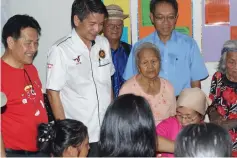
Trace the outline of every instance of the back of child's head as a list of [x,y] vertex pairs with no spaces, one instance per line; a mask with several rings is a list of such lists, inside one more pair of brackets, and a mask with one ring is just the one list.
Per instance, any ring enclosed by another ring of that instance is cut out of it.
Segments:
[[192,124],[185,127],[183,129],[179,134],[176,140],[175,147],[175,157],[231,157],[232,145],[231,139],[227,131],[221,127],[215,124],[211,123],[204,123],[202,124]]
[[37,147],[38,145],[39,151],[40,151],[56,157],[60,157],[62,156],[64,151],[70,146],[75,147],[81,144],[88,136],[87,128],[82,122],[75,120],[70,119],[67,119],[63,120],[58,120],[53,123],[49,123],[47,124],[43,123],[39,125],[38,130]]

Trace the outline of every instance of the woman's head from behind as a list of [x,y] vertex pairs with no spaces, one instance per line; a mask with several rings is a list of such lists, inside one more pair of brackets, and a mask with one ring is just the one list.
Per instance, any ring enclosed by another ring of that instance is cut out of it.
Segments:
[[234,79],[235,82],[237,82],[237,40],[229,40],[225,42],[222,49],[221,56],[218,67],[218,71],[222,72],[221,73],[225,74],[229,77]]
[[227,131],[221,127],[215,124],[209,123],[205,123],[201,124],[192,124],[185,127],[179,134],[176,140],[175,145],[175,157],[231,157],[232,145],[231,139]]
[[152,79],[157,77],[160,71],[161,63],[160,51],[159,50],[154,44],[147,42],[140,44],[136,49],[135,51],[136,63],[139,73],[143,75],[145,77],[149,79]]
[[211,103],[211,101],[210,100],[200,88],[188,88],[186,89],[185,89],[181,92],[177,101],[177,105],[176,116],[181,125],[184,126],[195,123],[199,123],[203,120],[206,113],[207,108]]
[[87,128],[82,122],[70,119],[66,119],[64,120],[58,120],[53,123],[44,124],[44,123],[40,124],[38,128],[38,138],[37,144],[40,151],[46,153],[50,154],[55,157],[86,157],[88,153],[89,147]]
[[113,103],[109,106],[106,112],[102,125],[100,135],[100,140],[99,144],[100,156],[121,157],[119,156],[126,157],[138,157],[155,156],[156,150],[156,140],[155,125],[150,107],[147,101],[142,97],[131,94],[127,94],[119,97],[115,99]]

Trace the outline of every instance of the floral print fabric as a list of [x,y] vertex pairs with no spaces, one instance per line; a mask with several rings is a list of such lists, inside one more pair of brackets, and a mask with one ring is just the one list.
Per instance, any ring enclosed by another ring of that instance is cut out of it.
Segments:
[[[212,100],[212,105],[214,105],[217,109],[218,113],[220,113],[224,118],[231,119],[237,119],[237,83],[229,81],[225,75],[219,72],[216,72],[213,76],[211,83],[211,87],[209,96]],[[237,157],[237,128],[236,128],[229,130],[229,132],[231,136],[233,144],[232,156]]]

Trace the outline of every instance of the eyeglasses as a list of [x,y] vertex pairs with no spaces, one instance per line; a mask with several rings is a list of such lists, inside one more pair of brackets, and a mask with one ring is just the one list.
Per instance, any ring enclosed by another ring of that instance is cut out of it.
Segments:
[[177,17],[176,15],[162,16],[161,15],[155,16],[154,14],[155,20],[156,21],[160,23],[166,22],[164,21],[166,20],[171,23],[175,21]]
[[114,24],[108,24],[105,26],[112,30],[115,29],[122,29],[123,25],[124,24],[116,24],[118,25]]
[[194,116],[190,116],[179,114],[175,115],[180,119],[183,120],[184,118],[187,122],[191,122],[195,121],[198,116],[197,114]]

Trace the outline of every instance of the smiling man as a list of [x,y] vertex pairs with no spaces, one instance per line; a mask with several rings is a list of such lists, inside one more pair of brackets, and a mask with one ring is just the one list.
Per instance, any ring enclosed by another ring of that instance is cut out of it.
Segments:
[[113,63],[115,67],[115,72],[113,76],[112,77],[112,81],[113,91],[114,97],[118,97],[119,91],[125,80],[122,78],[124,71],[131,49],[131,45],[125,42],[121,41],[120,40],[123,32],[124,24],[124,20],[129,17],[128,16],[127,14],[124,14],[122,9],[120,6],[113,4],[106,6],[108,13],[108,18],[105,20],[103,30],[104,35],[108,40],[110,44],[112,57]]
[[178,17],[178,4],[176,0],[151,0],[150,7],[150,17],[153,24],[156,30],[151,34],[137,42],[133,48],[130,54],[123,76],[125,80],[126,80],[138,73],[137,68],[135,62],[135,58],[134,51],[141,43],[146,42],[150,42],[156,45],[160,49],[161,55],[161,70],[159,76],[164,78],[168,80],[173,84],[175,91],[176,97],[184,88],[195,87],[201,87],[200,81],[208,76],[208,73],[203,60],[201,56],[200,51],[195,40],[188,36],[180,33],[174,30]]
[[115,70],[112,61],[110,48],[108,40],[104,37],[97,35],[102,31],[104,20],[108,15],[106,8],[101,0],[75,0],[72,6],[71,18],[72,32],[67,36],[57,42],[51,48],[48,53],[48,57],[47,82],[46,87],[53,113],[56,119],[63,119],[68,118],[82,121],[88,128],[90,147],[89,156],[98,156],[97,143],[99,139],[100,126],[102,122],[104,114],[111,101],[112,97],[111,77]]
[[3,28],[2,35],[2,42],[6,49],[1,59],[1,92],[5,92],[7,99],[6,106],[2,109],[1,118],[1,156],[5,156],[6,151],[6,156],[13,157],[41,157],[46,156],[41,153],[39,153],[36,144],[37,130],[38,124],[48,122],[47,114],[45,109],[42,91],[42,86],[36,68],[32,65],[33,59],[38,49],[38,43],[41,30],[40,26],[34,18],[27,15],[15,15],[9,19]]

